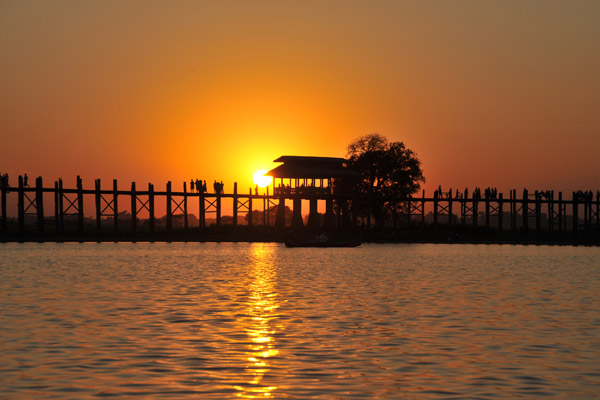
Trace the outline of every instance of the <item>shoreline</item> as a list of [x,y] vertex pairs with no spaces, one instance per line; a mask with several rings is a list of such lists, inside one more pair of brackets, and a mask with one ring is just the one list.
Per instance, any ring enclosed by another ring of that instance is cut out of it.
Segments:
[[[261,242],[284,243],[284,231],[271,227],[260,226],[251,228],[245,227],[222,226],[220,227],[210,227],[203,230],[191,229],[187,232],[177,230],[171,233],[164,232],[154,233],[138,233],[134,234],[125,232],[116,234],[112,233],[52,233],[42,234],[31,232],[20,233],[10,232],[0,236],[0,243],[53,243],[73,242],[77,243],[94,242],[127,242],[131,243],[142,242],[196,242],[200,243],[207,242],[213,243],[224,242]],[[551,235],[546,232],[501,232],[485,229],[469,230],[436,226],[423,229],[383,230],[361,231],[361,243],[399,244],[422,243],[449,244],[488,244],[517,245],[584,246],[600,246],[600,237],[593,235],[586,235],[582,232],[577,236],[569,234],[563,236]]]

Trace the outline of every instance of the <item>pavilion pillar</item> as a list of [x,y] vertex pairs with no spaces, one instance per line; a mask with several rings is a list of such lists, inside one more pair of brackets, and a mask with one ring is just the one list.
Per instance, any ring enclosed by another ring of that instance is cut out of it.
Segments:
[[285,197],[282,193],[279,198],[279,203],[277,209],[276,222],[275,224],[278,229],[282,229],[285,228]]
[[350,213],[348,201],[344,199],[343,199],[341,200],[340,201],[341,210],[342,222],[342,227],[348,228],[352,226],[352,219]]
[[302,205],[302,200],[300,196],[295,196],[293,199],[293,208],[292,227],[296,228],[301,227],[303,227],[302,215],[301,211]]
[[310,209],[307,226],[312,229],[318,229],[319,227],[319,222],[317,206],[318,205],[317,200],[318,202],[317,198],[313,196],[313,197],[310,198]]
[[336,224],[335,223],[335,216],[333,210],[333,200],[330,196],[326,200],[326,211],[325,215],[323,228],[326,229],[330,229],[335,228]]

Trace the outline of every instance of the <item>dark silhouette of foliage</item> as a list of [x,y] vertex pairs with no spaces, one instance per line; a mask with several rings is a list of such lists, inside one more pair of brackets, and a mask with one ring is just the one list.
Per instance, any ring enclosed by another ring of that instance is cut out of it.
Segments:
[[382,227],[385,211],[398,210],[400,202],[419,190],[421,183],[425,181],[421,167],[421,163],[416,154],[405,146],[403,142],[390,142],[382,135],[376,133],[360,137],[348,145],[347,157],[349,161],[349,166],[362,174],[362,178],[358,186],[359,195],[360,199],[355,206],[358,214],[364,216],[370,214],[374,216],[378,224]]

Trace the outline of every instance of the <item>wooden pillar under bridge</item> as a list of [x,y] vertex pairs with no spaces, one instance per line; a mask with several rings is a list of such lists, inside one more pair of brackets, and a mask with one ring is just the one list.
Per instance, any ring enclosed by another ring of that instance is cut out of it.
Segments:
[[541,232],[541,193],[536,190],[535,193],[535,213],[536,233],[539,235]]
[[514,190],[512,189],[510,190],[509,199],[510,220],[510,223],[511,231],[516,231],[516,207]]
[[18,186],[17,190],[18,196],[18,202],[17,206],[18,210],[18,232],[23,234],[24,230],[24,217],[25,213],[24,211],[25,207],[24,202],[24,189],[23,176],[19,175],[18,178]]
[[472,197],[472,214],[473,218],[472,222],[474,227],[477,227],[478,223],[478,212],[479,198],[473,192]]
[[43,193],[43,188],[42,177],[36,177],[36,208],[37,214],[38,230],[38,234],[44,234],[44,216]]
[[266,190],[266,198],[267,204],[266,221],[266,225],[269,226],[270,226],[270,207],[269,192],[269,188],[267,185]]
[[318,201],[316,197],[312,196],[309,201],[309,215],[308,217],[307,226],[312,229],[317,229],[319,228],[318,205]]
[[422,198],[421,202],[422,208],[421,207],[422,212],[421,217],[422,215],[422,225],[425,225],[425,191],[423,188],[422,194]]
[[83,190],[82,179],[77,175],[77,186],[78,218],[78,226],[79,234],[83,234],[84,228],[84,209]]
[[101,200],[101,180],[96,178],[95,183],[95,194],[96,216],[96,229],[97,233],[101,233],[101,226],[102,212],[101,205],[102,207]]
[[250,188],[249,192],[248,203],[248,226],[252,227],[253,225],[253,211],[252,206],[253,208],[252,201],[253,197],[252,193],[252,189]]
[[113,226],[114,230],[114,236],[118,235],[118,184],[117,179],[113,179],[113,206],[114,222]]
[[596,196],[596,236],[600,238],[600,191],[597,191]]
[[199,228],[203,230],[206,226],[206,219],[205,198],[205,193],[203,189],[200,191],[199,200]]
[[263,226],[266,226],[267,224],[267,215],[268,211],[266,205],[266,200],[263,196]]
[[233,201],[233,226],[237,226],[238,222],[238,192],[237,194],[238,188],[238,183],[234,181]]
[[584,203],[584,232],[585,236],[589,236],[590,232],[590,228],[591,206],[591,200],[590,200],[587,192],[586,192],[583,199]]
[[548,231],[550,235],[552,235],[554,230],[554,190],[547,192],[547,205],[548,227]]
[[303,227],[303,224],[301,211],[302,205],[301,198],[297,195],[296,194],[293,198],[293,208],[292,227],[296,228]]
[[489,190],[488,190],[485,197],[485,220],[486,228],[489,229],[490,227],[490,194]]
[[172,203],[171,205],[172,200],[171,181],[168,181],[166,187],[166,230],[169,234],[172,230]]
[[452,190],[451,188],[448,194],[448,224],[451,225],[453,224],[453,205]]
[[[411,208],[412,200],[412,195],[409,195],[406,209],[406,225],[409,226],[411,221],[411,212],[412,212]],[[353,208],[354,210],[354,207]]]
[[558,230],[559,236],[562,236],[563,234],[564,221],[563,217],[564,213],[564,205],[562,197],[562,192],[559,192],[558,196]]
[[577,236],[578,232],[578,224],[579,226],[578,217],[578,209],[579,207],[578,196],[576,192],[573,192],[572,197],[572,215],[573,219],[572,223],[573,233],[574,236]]
[[221,196],[221,192],[219,191],[216,195],[216,225],[219,226],[221,225],[221,204],[222,200]]
[[503,230],[503,218],[504,214],[503,209],[503,194],[499,193],[497,198],[498,202],[498,232],[502,232]]
[[60,222],[59,201],[59,186],[58,181],[55,181],[54,188],[54,207],[55,231],[58,233],[60,230]]
[[526,233],[529,230],[528,221],[529,208],[528,193],[527,189],[523,190],[522,211],[523,225],[523,229]]
[[154,190],[154,186],[151,182],[150,184],[149,182],[148,189],[149,221],[149,229],[152,234],[155,232],[155,215]]
[[187,233],[189,227],[188,224],[188,212],[187,201],[188,197],[187,192],[187,184],[184,180],[183,185],[183,190],[184,196],[183,200],[184,210],[184,229]]
[[280,194],[279,201],[277,209],[276,221],[275,224],[278,229],[284,229],[285,227],[285,196],[282,194]]
[[135,234],[137,230],[137,202],[136,183],[132,181],[131,186],[131,230],[133,234]]
[[434,192],[433,205],[433,221],[434,225],[437,225],[438,221],[438,201],[439,193],[437,190]]
[[5,234],[7,233],[7,197],[8,183],[3,178],[0,182],[0,190],[1,212],[1,225],[2,233]]
[[333,200],[331,196],[326,197],[326,211],[324,219],[324,223],[323,228],[326,229],[331,229],[335,228],[335,219],[333,211]]
[[60,233],[64,233],[64,202],[63,185],[62,178],[59,178],[59,191],[58,195],[59,205],[59,231]]

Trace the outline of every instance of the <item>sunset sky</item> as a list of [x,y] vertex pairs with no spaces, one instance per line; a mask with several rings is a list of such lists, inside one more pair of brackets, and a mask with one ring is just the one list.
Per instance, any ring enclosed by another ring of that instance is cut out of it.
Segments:
[[177,186],[191,178],[224,180],[227,193],[235,180],[247,189],[257,168],[274,168],[273,160],[282,155],[345,156],[347,144],[359,136],[377,132],[394,141],[402,141],[421,158],[428,189],[496,186],[501,190],[515,189],[600,190],[600,1],[238,1],[0,1],[0,172],[44,177],[49,185],[59,176],[72,183],[81,174],[85,186],[93,187],[93,180],[119,178],[125,188],[132,181],[160,186],[169,179]]

